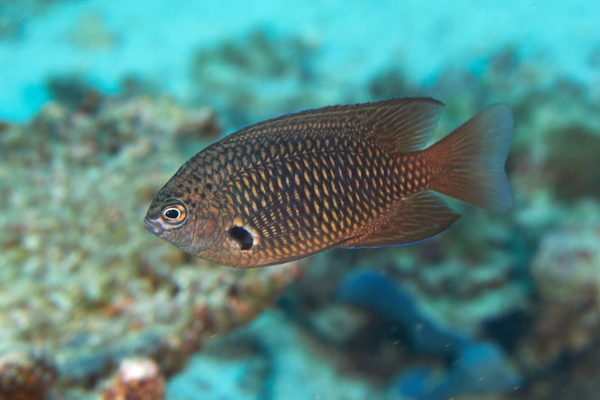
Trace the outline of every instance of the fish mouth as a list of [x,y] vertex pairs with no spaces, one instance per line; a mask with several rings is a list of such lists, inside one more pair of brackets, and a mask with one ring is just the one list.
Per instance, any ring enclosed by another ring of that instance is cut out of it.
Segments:
[[162,233],[162,229],[161,229],[155,225],[157,224],[146,216],[144,219],[144,225],[147,230],[153,234],[158,236]]

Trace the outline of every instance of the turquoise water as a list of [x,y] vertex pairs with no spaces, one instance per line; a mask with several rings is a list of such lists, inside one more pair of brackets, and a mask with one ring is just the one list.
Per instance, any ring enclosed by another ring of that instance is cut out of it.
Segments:
[[[0,337],[0,400],[31,390],[31,399],[115,398],[142,385],[149,391],[130,398],[183,399],[595,399],[600,388],[600,295],[600,6],[591,1],[349,1],[253,2],[232,1],[0,0]],[[514,195],[514,207],[501,215],[451,201],[451,207],[464,216],[447,232],[416,245],[377,249],[333,250],[287,265],[247,271],[211,264],[188,256],[145,231],[142,220],[153,196],[189,157],[226,134],[256,122],[305,109],[410,96],[431,96],[447,104],[434,139],[439,139],[492,103],[505,102],[514,114],[514,137],[506,167]]]

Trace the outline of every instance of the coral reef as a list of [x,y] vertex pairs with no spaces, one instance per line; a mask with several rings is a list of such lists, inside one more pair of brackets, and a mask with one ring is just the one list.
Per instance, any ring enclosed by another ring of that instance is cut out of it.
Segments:
[[577,226],[564,226],[554,231],[547,232],[541,239],[538,250],[531,266],[531,273],[539,295],[539,302],[535,328],[521,338],[519,357],[522,362],[534,371],[558,363],[564,356],[571,357],[579,355],[598,342],[597,337],[600,330],[600,272],[597,268],[600,264],[600,251],[598,247],[600,236],[597,225],[600,220],[600,210],[596,205],[587,209],[588,223]]
[[142,219],[149,202],[159,188],[189,155],[213,139],[218,120],[211,110],[184,110],[168,98],[139,98],[126,100],[101,96],[96,108],[83,110],[74,101],[68,108],[59,103],[48,104],[30,124],[22,126],[9,124],[0,132],[0,223],[3,228],[0,240],[0,351],[18,345],[49,352],[55,360],[59,377],[54,389],[57,394],[67,399],[92,397],[99,389],[99,382],[115,368],[121,359],[135,355],[153,357],[166,377],[181,368],[189,356],[214,337],[247,323],[273,302],[280,291],[300,276],[296,264],[252,271],[240,271],[213,265],[192,258],[147,233],[143,227]]
[[208,47],[200,47],[195,53],[190,66],[190,76],[193,86],[193,102],[205,103],[209,102],[217,108],[228,124],[228,128],[236,129],[272,117],[304,109],[344,102],[342,96],[348,96],[347,89],[344,85],[340,85],[339,90],[325,90],[322,84],[315,80],[314,62],[319,48],[319,40],[308,35],[294,36],[281,35],[267,29],[257,29],[240,38],[224,40]]
[[[600,170],[593,167],[600,152],[600,135],[596,129],[591,129],[582,124],[556,129],[547,133],[547,140],[550,145],[547,156],[543,162],[544,178],[558,200],[567,201],[586,197],[595,199],[600,198],[600,189],[598,183],[600,179]],[[600,112],[600,106],[595,110],[590,111],[595,114]]]

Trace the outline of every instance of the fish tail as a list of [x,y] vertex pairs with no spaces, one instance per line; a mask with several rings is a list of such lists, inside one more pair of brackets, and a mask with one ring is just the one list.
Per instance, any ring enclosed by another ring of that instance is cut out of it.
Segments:
[[431,179],[430,189],[486,209],[494,211],[506,211],[511,207],[513,202],[511,188],[505,172],[505,165],[512,137],[513,127],[513,120],[511,110],[504,104],[494,104],[481,112],[459,127],[446,137],[425,150],[426,158],[436,165]]

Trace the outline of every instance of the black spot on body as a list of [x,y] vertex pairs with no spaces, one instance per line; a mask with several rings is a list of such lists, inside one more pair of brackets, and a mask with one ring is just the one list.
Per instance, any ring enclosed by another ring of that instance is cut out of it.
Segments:
[[228,230],[229,236],[238,243],[238,244],[243,251],[252,249],[253,243],[253,238],[249,231],[242,227],[235,226]]
[[206,190],[211,191],[212,189],[212,184],[208,183],[205,185]]

